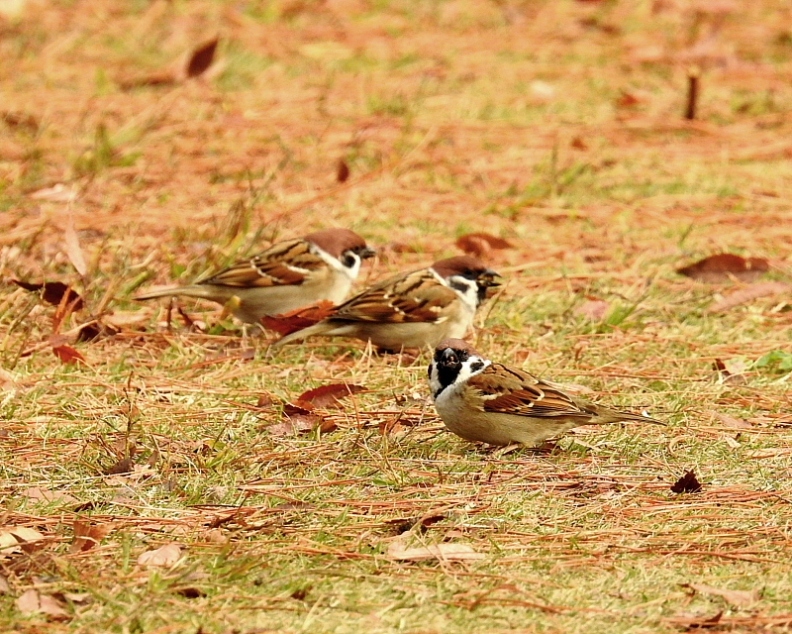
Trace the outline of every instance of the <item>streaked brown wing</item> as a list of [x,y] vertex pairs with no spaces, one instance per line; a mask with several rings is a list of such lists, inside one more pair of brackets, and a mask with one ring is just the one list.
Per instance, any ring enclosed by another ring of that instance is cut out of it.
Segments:
[[286,285],[299,285],[304,282],[306,273],[327,266],[324,262],[310,250],[310,244],[304,240],[298,239],[277,244],[247,260],[240,261],[200,283],[248,288],[253,287],[268,287]]
[[434,322],[444,318],[442,312],[449,304],[458,299],[454,291],[438,282],[436,278],[426,269],[389,279],[366,290],[339,306],[332,318],[336,320],[387,323]]
[[569,396],[527,373],[512,369],[499,364],[491,364],[482,373],[471,378],[469,384],[479,390],[483,398],[483,406],[486,411],[538,417],[578,417],[589,420],[595,413],[580,408]]

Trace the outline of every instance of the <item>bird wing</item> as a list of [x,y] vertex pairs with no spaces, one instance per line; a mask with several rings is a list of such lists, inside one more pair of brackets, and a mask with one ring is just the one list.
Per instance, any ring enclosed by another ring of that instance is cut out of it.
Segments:
[[439,322],[447,319],[447,312],[454,302],[458,301],[458,296],[453,290],[442,284],[430,270],[426,269],[392,278],[369,288],[338,307],[330,319],[334,321],[348,321],[384,323]]
[[494,363],[470,379],[469,384],[479,391],[485,411],[516,415],[547,418],[570,417],[588,420],[595,416],[596,412],[582,407],[571,397],[531,374]]
[[300,239],[280,243],[246,260],[242,260],[214,275],[198,283],[205,284],[247,288],[256,287],[269,287],[302,284],[310,273],[328,266],[312,249],[310,242]]

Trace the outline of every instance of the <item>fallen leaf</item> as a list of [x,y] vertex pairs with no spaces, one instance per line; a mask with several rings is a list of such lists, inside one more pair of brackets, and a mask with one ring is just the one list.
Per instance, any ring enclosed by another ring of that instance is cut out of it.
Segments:
[[44,301],[50,304],[57,306],[64,302],[73,306],[73,310],[78,311],[82,309],[84,304],[80,295],[69,286],[61,282],[46,282],[42,284],[35,284],[13,279],[12,282],[24,289],[33,292],[41,292],[41,296]]
[[49,340],[52,350],[55,355],[62,363],[67,364],[83,363],[87,365],[86,360],[82,354],[74,348],[66,343],[61,342],[65,339],[60,335],[52,335]]
[[85,278],[87,274],[87,265],[72,221],[70,220],[64,232],[64,250],[69,260],[81,277]]
[[616,101],[616,106],[620,108],[634,108],[640,104],[643,100],[629,92],[623,92],[620,96]]
[[337,383],[321,386],[304,392],[297,400],[302,403],[309,403],[316,407],[339,407],[341,398],[361,392],[366,391],[365,386],[343,383]]
[[73,523],[74,537],[70,550],[72,553],[81,552],[85,552],[99,545],[111,530],[113,525],[109,523],[99,524],[93,524],[89,521],[79,519],[75,519]]
[[512,244],[504,239],[487,233],[480,232],[462,235],[456,242],[456,246],[465,253],[478,257],[486,257],[492,249],[499,250],[513,248]]
[[3,111],[0,116],[9,127],[23,129],[31,133],[37,132],[39,128],[38,120],[32,115],[23,112],[7,111]]
[[341,159],[338,163],[337,167],[336,178],[337,182],[344,183],[349,179],[350,175],[350,169],[348,165],[345,160]]
[[602,300],[588,300],[575,310],[575,313],[584,317],[592,321],[601,321],[607,313],[610,307],[609,302]]
[[792,285],[780,282],[770,281],[751,285],[740,289],[724,297],[709,308],[709,312],[715,314],[725,312],[735,307],[763,297],[773,296],[792,291]]
[[207,593],[200,589],[192,586],[183,587],[174,589],[175,593],[188,599],[193,599],[206,597]]
[[220,38],[216,37],[211,40],[201,45],[193,51],[186,68],[186,77],[191,78],[199,76],[205,72],[212,64],[218,43]]
[[744,281],[751,281],[756,279],[769,269],[768,261],[764,258],[745,258],[734,254],[722,253],[705,258],[690,265],[677,269],[677,273],[702,282],[715,283],[737,279]]
[[717,418],[725,427],[736,429],[749,429],[753,428],[753,425],[744,419],[740,419],[718,412],[712,412],[713,417]]
[[47,503],[58,502],[66,504],[76,503],[78,500],[73,496],[67,493],[60,491],[55,491],[35,486],[20,491],[19,495],[35,502],[45,502]]
[[727,377],[733,377],[745,374],[745,372],[749,369],[751,364],[743,358],[738,357],[724,360],[716,358],[713,363],[713,369]]
[[169,544],[159,548],[147,551],[143,553],[139,556],[137,561],[138,565],[145,567],[172,567],[181,559],[182,555],[181,548],[176,544]]
[[11,590],[10,586],[6,577],[0,574],[0,595],[10,594]]
[[681,613],[671,617],[663,619],[665,622],[688,629],[709,628],[717,627],[723,615],[723,611],[720,611],[710,617],[706,616],[693,614]]
[[571,147],[578,150],[587,150],[588,146],[584,140],[580,137],[574,137],[570,144]]
[[266,316],[261,319],[261,324],[266,328],[274,331],[284,336],[313,325],[324,319],[332,314],[334,307],[332,302],[326,300],[316,304],[278,315],[272,316]]
[[698,480],[693,470],[692,469],[688,471],[671,486],[671,491],[675,493],[693,493],[701,491],[702,485]]
[[34,551],[43,546],[44,535],[34,529],[23,526],[16,526],[0,531],[0,555],[8,555],[16,552],[23,551],[29,553]]
[[74,202],[77,198],[77,191],[61,183],[59,183],[51,187],[41,189],[29,194],[30,198],[38,200],[45,200],[53,202]]
[[17,608],[23,615],[44,614],[56,620],[65,620],[69,618],[69,614],[55,598],[49,595],[41,594],[35,589],[31,588],[18,597],[16,603]]
[[416,547],[406,547],[404,539],[396,539],[389,546],[386,554],[387,558],[396,561],[426,561],[430,560],[447,561],[473,561],[485,559],[485,555],[476,552],[471,545],[456,543],[442,543],[433,545]]
[[704,584],[686,583],[680,585],[684,588],[688,588],[696,593],[718,596],[722,598],[731,605],[738,608],[749,607],[756,603],[760,597],[760,593],[755,590],[746,591],[744,590],[735,590],[723,589]]

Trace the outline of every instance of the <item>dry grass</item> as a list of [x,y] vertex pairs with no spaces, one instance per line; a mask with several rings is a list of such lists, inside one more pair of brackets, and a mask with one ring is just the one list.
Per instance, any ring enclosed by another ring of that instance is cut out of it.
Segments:
[[[791,344],[788,293],[758,293],[746,282],[705,284],[676,275],[676,268],[719,250],[770,259],[769,280],[789,281],[790,261],[790,10],[781,0],[739,4],[724,18],[672,1],[393,2],[40,2],[29,0],[19,16],[0,16],[0,79],[4,85],[0,143],[0,257],[5,279],[65,281],[81,290],[89,306],[59,326],[87,363],[62,364],[49,348],[55,308],[8,282],[1,300],[0,491],[4,529],[32,528],[43,538],[0,555],[0,629],[21,632],[389,632],[673,632],[695,627],[744,632],[789,627],[792,440],[788,375],[782,362],[754,365],[773,350],[782,361]],[[382,249],[368,281],[456,252],[454,240],[468,231],[487,231],[511,240],[515,248],[491,253],[491,261],[510,280],[503,294],[483,311],[476,344],[490,356],[570,384],[582,384],[606,400],[627,407],[648,407],[670,427],[627,425],[571,433],[551,451],[494,454],[446,434],[426,399],[425,357],[376,357],[356,343],[313,341],[265,359],[266,340],[246,337],[209,305],[186,303],[184,309],[207,325],[206,333],[190,332],[177,317],[165,328],[166,306],[136,304],[129,299],[143,285],[190,279],[274,240],[331,225],[350,226]],[[307,388],[343,380],[369,388],[322,415],[337,428],[326,434],[283,434],[281,408]],[[219,32],[218,59],[203,77],[162,87],[120,87],[183,62],[185,54]],[[73,342],[74,329],[102,310],[120,332],[89,342]],[[696,62],[704,68],[697,121],[683,121],[687,71]],[[139,555],[167,544],[179,545],[178,561],[153,568],[138,564]],[[440,555],[421,562],[393,558],[401,546],[441,545]],[[66,237],[74,225],[88,269],[81,277],[69,261]],[[690,468],[704,485],[700,493],[674,494],[669,487]],[[460,562],[441,555],[445,544],[466,544],[481,557]],[[717,313],[708,308],[735,292],[748,299]],[[590,318],[591,300],[607,301],[605,316]],[[123,460],[132,454],[132,473],[108,474]],[[351,168],[348,182],[335,181],[340,159]],[[737,372],[728,378],[713,369],[719,361]],[[44,611],[29,610],[31,595]]]

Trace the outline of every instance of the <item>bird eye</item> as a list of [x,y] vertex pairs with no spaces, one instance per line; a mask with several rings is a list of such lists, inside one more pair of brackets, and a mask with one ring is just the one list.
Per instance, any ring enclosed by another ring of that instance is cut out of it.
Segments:
[[356,256],[348,251],[343,258],[343,264],[347,267],[351,268],[356,264],[357,260]]

